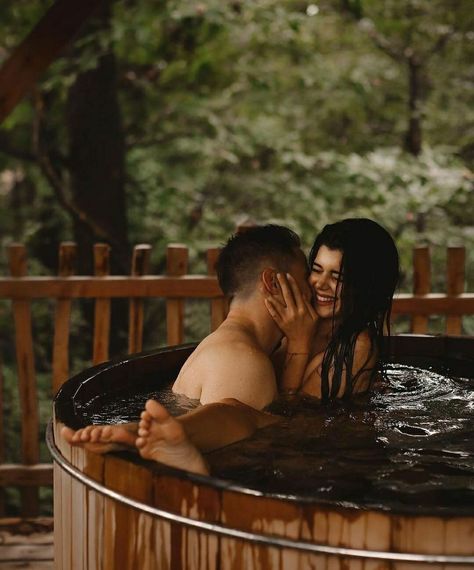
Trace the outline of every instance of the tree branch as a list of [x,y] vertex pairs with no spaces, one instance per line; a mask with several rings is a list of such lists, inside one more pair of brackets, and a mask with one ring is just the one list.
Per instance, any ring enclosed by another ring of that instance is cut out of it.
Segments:
[[87,227],[91,234],[107,242],[116,250],[122,266],[122,270],[126,272],[129,270],[128,255],[123,248],[123,244],[121,243],[83,210],[67,197],[67,192],[62,178],[53,165],[51,158],[41,140],[41,133],[42,121],[44,110],[42,97],[37,91],[35,94],[35,115],[33,123],[33,133],[32,140],[35,153],[36,161],[39,166],[42,173],[48,182],[59,204],[74,220],[83,224]]

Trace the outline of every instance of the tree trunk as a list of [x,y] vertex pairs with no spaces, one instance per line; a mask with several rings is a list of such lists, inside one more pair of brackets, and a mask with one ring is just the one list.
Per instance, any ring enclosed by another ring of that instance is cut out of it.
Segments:
[[[70,145],[70,165],[71,187],[74,202],[80,210],[106,233],[111,247],[111,273],[127,274],[130,270],[128,241],[126,201],[124,181],[125,163],[125,143],[117,92],[117,74],[115,57],[112,51],[108,51],[105,55],[101,55],[96,67],[79,75],[69,91],[67,105],[67,123]],[[93,274],[93,243],[105,241],[103,236],[96,236],[88,225],[76,219],[74,223],[75,239],[78,245],[78,271],[83,274]],[[126,344],[125,333],[128,315],[128,307],[124,300],[113,300],[110,345],[110,357],[122,353]],[[106,31],[110,24],[110,3],[106,1],[99,11],[97,19],[91,22],[91,26]],[[85,304],[82,308],[85,318],[90,324],[93,320],[93,307]],[[96,50],[102,49],[98,44]]]
[[422,149],[421,105],[421,65],[415,55],[410,55],[407,60],[408,68],[408,84],[409,89],[408,100],[408,128],[405,136],[404,147],[406,151],[415,156],[419,155]]
[[[109,241],[112,247],[112,270],[123,272],[128,270],[128,251],[126,201],[124,184],[125,152],[124,136],[117,96],[117,78],[115,57],[111,51],[101,56],[96,67],[79,75],[69,91],[67,105],[67,124],[70,142],[71,184],[74,202],[83,211],[110,236]],[[78,260],[81,271],[89,273],[92,268],[92,244],[99,240],[86,225],[78,221],[75,225],[75,238],[78,244]],[[104,29],[110,26],[110,7],[107,1],[100,10],[94,25]]]

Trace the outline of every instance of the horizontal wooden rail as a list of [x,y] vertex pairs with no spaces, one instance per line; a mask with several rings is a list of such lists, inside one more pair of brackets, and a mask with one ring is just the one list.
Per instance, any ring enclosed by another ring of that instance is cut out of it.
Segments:
[[[110,276],[102,278],[76,276],[67,278],[55,277],[0,278],[0,297],[16,300],[25,299],[54,298],[66,299],[79,298],[114,298],[127,297],[144,298],[148,297],[197,298],[218,298],[223,296],[215,277],[191,275],[175,277],[146,275],[142,277],[120,276]],[[465,293],[458,295],[431,293],[424,295],[399,294],[394,297],[393,314],[444,314],[461,315],[474,314],[474,293]]]
[[48,486],[53,484],[53,466],[49,463],[40,463],[32,465],[12,464],[4,464],[0,465],[0,486],[7,486],[11,485],[20,486]]
[[431,293],[424,295],[398,294],[394,299],[392,314],[399,314],[439,315],[463,315],[474,314],[474,293],[465,293],[460,295],[452,296],[443,294]]
[[79,276],[65,278],[53,277],[0,278],[0,297],[12,299],[62,298],[127,298],[148,297],[199,298],[214,298],[223,296],[215,277],[192,275],[179,277],[159,276],[148,275],[143,277],[123,276],[93,277]]

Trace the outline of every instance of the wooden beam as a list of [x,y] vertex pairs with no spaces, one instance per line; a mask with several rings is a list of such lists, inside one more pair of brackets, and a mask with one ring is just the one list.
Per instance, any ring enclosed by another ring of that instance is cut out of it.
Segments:
[[104,0],[57,0],[36,26],[4,63],[0,70],[0,124],[4,120],[20,101],[31,89],[40,76],[78,32],[83,24]]
[[141,277],[113,276],[99,277],[74,276],[65,278],[55,277],[0,278],[0,298],[15,299],[58,298],[96,298],[119,297],[127,298],[136,297],[163,297],[184,298],[188,297],[211,298],[221,297],[222,293],[215,277],[194,275],[179,277],[157,276],[150,275]]
[[474,314],[474,293],[467,293],[454,296],[434,293],[431,293],[426,295],[414,296],[407,294],[399,294],[394,298],[393,305],[392,314],[441,315],[463,315]]
[[49,463],[40,463],[32,465],[12,464],[4,464],[0,465],[0,486],[29,486],[34,485],[45,486],[49,486],[53,484],[53,466]]

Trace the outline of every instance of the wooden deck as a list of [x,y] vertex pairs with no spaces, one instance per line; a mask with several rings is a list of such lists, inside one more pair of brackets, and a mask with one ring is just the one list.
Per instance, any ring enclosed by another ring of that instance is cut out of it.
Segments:
[[0,520],[0,570],[22,569],[29,570],[53,570],[53,522],[52,518],[21,519],[17,518],[5,518]]

